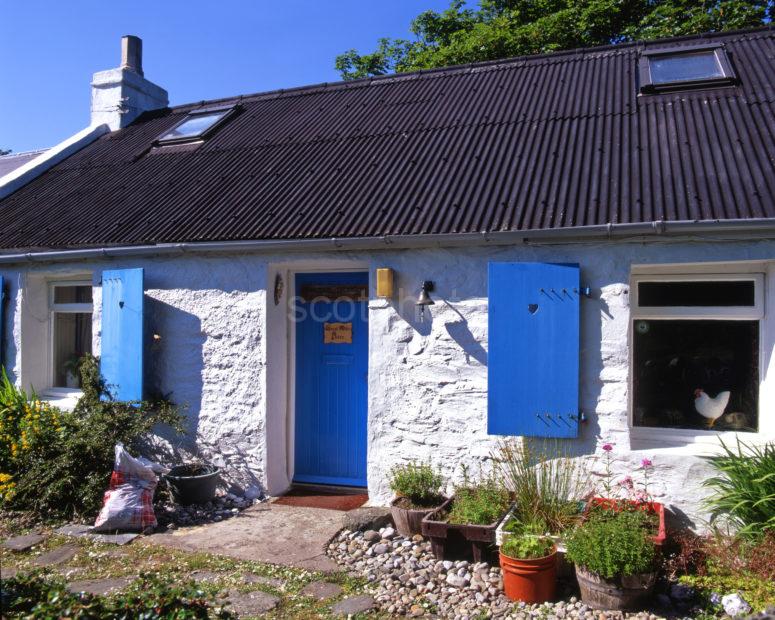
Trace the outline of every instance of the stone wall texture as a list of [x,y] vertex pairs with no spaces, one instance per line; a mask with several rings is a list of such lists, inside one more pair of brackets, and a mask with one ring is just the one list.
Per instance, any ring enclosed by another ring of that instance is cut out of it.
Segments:
[[[459,478],[463,464],[474,473],[489,469],[497,439],[486,433],[487,373],[487,265],[489,261],[575,262],[581,264],[583,285],[591,287],[591,296],[581,302],[580,406],[588,418],[577,439],[565,442],[565,448],[599,471],[602,444],[613,443],[616,474],[632,473],[646,456],[655,462],[653,493],[702,528],[702,485],[709,471],[701,457],[710,445],[633,438],[628,421],[629,349],[629,284],[632,265],[766,260],[775,256],[775,241],[714,242],[580,244],[269,255],[195,256],[125,259],[54,267],[44,265],[0,270],[10,284],[10,302],[6,305],[4,361],[16,380],[24,384],[24,343],[20,315],[31,310],[25,304],[24,283],[29,275],[63,277],[72,272],[90,272],[97,286],[102,269],[144,266],[146,282],[147,348],[147,386],[185,407],[189,432],[187,439],[166,437],[166,448],[209,457],[226,467],[230,483],[253,492],[282,483],[268,481],[273,469],[292,474],[291,441],[274,428],[293,429],[286,405],[287,386],[267,381],[267,365],[289,365],[285,314],[268,313],[274,286],[269,273],[280,272],[287,283],[295,264],[325,268],[331,260],[370,268],[389,267],[395,269],[397,296],[388,302],[371,296],[369,315],[368,481],[371,503],[386,504],[390,498],[386,474],[395,463],[422,458],[440,465],[451,481]],[[767,373],[775,330],[768,314],[762,323],[762,420],[767,414],[770,389]],[[423,279],[436,282],[435,303],[421,322],[414,303]],[[95,293],[95,350],[99,351],[99,289]],[[765,263],[765,284],[771,291],[775,272]],[[279,343],[271,359],[267,355],[267,340],[273,336]],[[267,463],[267,445],[272,445],[273,463]],[[292,287],[285,284],[284,300]]]

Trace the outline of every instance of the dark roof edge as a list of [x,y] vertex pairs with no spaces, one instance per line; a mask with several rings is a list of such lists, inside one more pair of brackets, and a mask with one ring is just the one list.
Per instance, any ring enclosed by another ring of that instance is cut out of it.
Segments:
[[744,239],[775,239],[775,219],[760,218],[738,220],[654,222],[597,225],[556,229],[542,229],[477,233],[399,235],[368,237],[283,240],[228,241],[216,242],[189,242],[120,246],[111,246],[69,250],[35,251],[0,255],[0,265],[34,262],[39,263],[126,257],[244,252],[355,251],[445,247],[503,245],[562,242],[569,243],[593,240],[621,240],[636,239],[644,241],[684,237],[714,237],[720,234],[727,235],[731,240]]
[[188,111],[202,106],[230,102],[234,102],[273,97],[300,95],[309,92],[339,88],[352,88],[377,82],[387,81],[455,72],[463,72],[493,66],[545,59],[557,59],[567,56],[581,56],[608,51],[631,48],[676,43],[684,41],[724,37],[728,38],[762,32],[775,31],[775,23],[751,28],[723,31],[718,31],[664,38],[631,41],[592,47],[584,47],[539,54],[525,55],[485,61],[398,73],[393,73],[356,79],[325,82],[300,86],[198,101],[172,106],[168,109],[174,113]]

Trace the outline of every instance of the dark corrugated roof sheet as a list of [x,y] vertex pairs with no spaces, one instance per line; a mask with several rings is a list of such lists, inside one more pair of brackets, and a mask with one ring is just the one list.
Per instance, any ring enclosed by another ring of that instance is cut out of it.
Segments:
[[15,153],[0,156],[0,177],[1,177],[15,170],[35,158],[39,155],[45,153],[48,149],[37,150]]
[[650,45],[679,47],[708,38],[723,44],[741,81],[736,87],[638,97],[636,80],[638,56],[644,44],[621,45],[240,97],[241,112],[196,149],[173,147],[149,150],[154,139],[202,103],[145,115],[124,130],[104,136],[4,200],[0,247],[6,249],[67,247],[185,241],[346,237],[558,228],[611,223],[775,217],[775,30],[769,29],[655,42]]

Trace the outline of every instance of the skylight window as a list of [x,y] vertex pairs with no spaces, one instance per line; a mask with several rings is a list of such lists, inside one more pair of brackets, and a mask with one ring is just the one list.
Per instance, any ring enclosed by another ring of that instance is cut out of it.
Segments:
[[644,51],[640,61],[640,70],[641,92],[660,92],[729,85],[734,83],[735,76],[726,54],[721,47],[694,46],[678,48]]
[[204,139],[226,120],[235,109],[233,105],[228,107],[213,108],[191,112],[181,121],[157,139],[158,144],[172,144],[192,142]]

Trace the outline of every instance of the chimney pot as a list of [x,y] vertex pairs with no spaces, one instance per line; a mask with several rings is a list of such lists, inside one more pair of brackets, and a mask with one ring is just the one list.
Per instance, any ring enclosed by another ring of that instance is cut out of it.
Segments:
[[126,35],[121,38],[122,53],[121,64],[120,68],[129,70],[143,76],[142,61],[142,41],[139,37],[132,35]]

